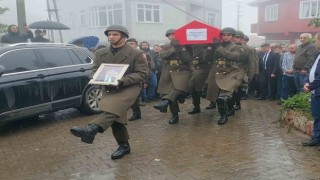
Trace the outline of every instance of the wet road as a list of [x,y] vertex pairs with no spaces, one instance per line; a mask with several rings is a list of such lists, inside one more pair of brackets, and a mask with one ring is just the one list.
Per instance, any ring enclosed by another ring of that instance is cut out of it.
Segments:
[[[180,123],[173,125],[166,123],[171,114],[164,114],[152,109],[153,102],[142,108],[143,114],[143,119],[129,123],[128,128],[131,137],[130,141],[132,153],[122,159],[114,161],[110,158],[111,153],[116,150],[117,146],[112,136],[111,129],[97,136],[93,145],[84,144],[77,138],[70,135],[69,128],[75,125],[85,125],[95,116],[85,116],[73,109],[67,110],[41,117],[39,121],[29,121],[17,122],[0,127],[0,179],[37,179],[41,180],[46,179],[135,179],[181,179],[185,180],[192,179],[320,179],[320,152],[315,148],[307,148],[300,145],[301,141],[309,137],[296,131],[281,126],[276,122],[279,118],[278,107],[275,101],[257,101],[251,100],[243,101],[243,109],[235,114],[225,126],[217,126],[217,110],[203,110],[201,114],[189,115],[185,111],[191,107],[189,99],[181,108]],[[208,105],[205,101],[202,106]]]

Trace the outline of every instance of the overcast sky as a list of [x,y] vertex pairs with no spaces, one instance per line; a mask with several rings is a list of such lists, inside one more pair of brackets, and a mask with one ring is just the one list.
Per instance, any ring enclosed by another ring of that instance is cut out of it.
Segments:
[[[240,15],[241,13],[239,29],[243,31],[247,34],[250,34],[250,24],[257,22],[257,8],[248,6],[247,3],[253,0],[222,0],[223,4],[222,16],[222,27],[230,26],[236,28],[237,28],[237,2],[240,1]],[[47,18],[46,4],[46,0],[25,0],[26,9],[26,13],[29,21],[28,23],[41,20],[46,20]],[[9,14],[9,17],[14,17],[11,19],[0,19],[2,23],[11,24],[16,24],[16,12],[11,11],[6,13],[7,18]],[[2,0],[0,2],[2,7],[10,7],[15,6],[15,0]]]

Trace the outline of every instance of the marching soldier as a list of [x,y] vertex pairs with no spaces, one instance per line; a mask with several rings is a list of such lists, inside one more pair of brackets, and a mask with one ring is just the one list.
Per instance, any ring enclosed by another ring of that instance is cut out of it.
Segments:
[[170,106],[170,110],[172,114],[172,118],[169,120],[169,124],[173,124],[178,123],[179,119],[178,112],[180,112],[178,102],[183,103],[184,101],[185,95],[188,90],[188,85],[190,78],[191,74],[190,65],[191,57],[185,47],[180,45],[178,41],[175,39],[174,35],[175,29],[170,29],[165,33],[166,37],[170,40],[170,44],[164,46],[160,52],[160,56],[165,62],[161,75],[159,84],[158,89],[158,93],[164,95],[161,102],[154,105],[154,108],[162,112],[167,112],[168,105]]
[[216,37],[212,46],[213,50],[215,50],[215,66],[216,68],[215,81],[209,81],[211,82],[215,82],[219,90],[220,91],[216,101],[217,102],[218,110],[221,116],[218,121],[218,124],[221,125],[225,124],[228,120],[228,110],[232,110],[234,105],[231,100],[233,93],[240,84],[245,76],[246,72],[238,67],[238,63],[240,55],[242,50],[240,46],[238,46],[232,42],[232,38],[235,36],[236,32],[233,28],[227,27],[221,30],[220,36],[223,42],[220,42]]
[[245,71],[246,73],[243,80],[241,84],[238,88],[234,93],[234,97],[233,97],[235,102],[234,109],[237,110],[241,109],[241,103],[240,105],[241,98],[242,96],[246,96],[246,93],[248,89],[248,83],[250,78],[250,81],[253,77],[254,73],[254,57],[251,53],[249,46],[243,44],[242,41],[244,37],[244,33],[241,31],[236,31],[236,34],[234,38],[233,37],[233,42],[239,46],[242,47],[243,50],[240,57],[239,58],[238,64],[239,68]]
[[100,117],[94,120],[85,127],[82,128],[76,127],[71,128],[70,131],[73,135],[80,138],[84,143],[92,144],[97,133],[102,133],[110,127],[112,128],[113,134],[119,146],[119,147],[111,156],[112,159],[118,159],[129,153],[130,153],[129,138],[126,126],[127,122],[127,111],[135,102],[141,90],[142,82],[148,75],[148,66],[143,57],[143,52],[133,48],[130,45],[126,44],[126,40],[129,36],[128,28],[118,25],[112,25],[106,28],[105,35],[107,36],[110,43],[110,48],[104,48],[97,51],[95,57],[92,70],[94,74],[101,64],[101,63],[124,64],[130,64],[124,75],[119,81],[118,86],[107,85],[103,86],[103,95],[99,105],[100,108],[103,112]]
[[[242,42],[244,49],[247,49],[248,53],[249,51],[250,69],[248,71],[248,83],[249,81],[248,87],[250,91],[250,89],[249,87],[253,86],[255,82],[259,78],[257,78],[259,74],[259,61],[258,52],[257,54],[256,49],[251,47],[247,45],[248,40],[249,42],[249,37],[246,35],[244,35],[244,39],[243,37]],[[245,98],[245,100],[247,96],[246,94]],[[252,67],[253,66],[253,69],[251,69]],[[252,77],[250,80],[251,75]],[[252,60],[253,62],[251,62]],[[253,65],[251,64],[253,63]],[[253,76],[252,75],[253,72]]]
[[194,106],[192,110],[188,111],[188,114],[194,114],[199,113],[201,112],[200,105],[200,97],[203,89],[205,85],[205,83],[210,71],[213,55],[211,47],[206,47],[206,45],[192,45],[192,49],[193,53],[192,52],[193,59],[191,63],[192,72],[192,76],[189,83],[189,93],[191,94],[192,98],[192,102]]

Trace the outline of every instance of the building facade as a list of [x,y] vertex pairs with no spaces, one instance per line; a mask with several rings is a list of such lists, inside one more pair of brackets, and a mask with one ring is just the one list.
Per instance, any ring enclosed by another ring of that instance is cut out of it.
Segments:
[[98,36],[100,40],[107,40],[103,33],[107,26],[114,24],[118,24],[126,26],[130,33],[130,37],[134,37],[139,41],[147,41],[153,44],[158,44],[163,43],[166,39],[164,34],[167,29],[172,28],[178,28],[196,19],[214,26],[221,28],[221,16],[222,0],[137,0],[96,0],[92,1],[84,0],[70,0],[66,1],[62,0],[57,0],[57,3],[59,11],[60,21],[70,27],[71,29],[63,32],[64,39],[67,41],[76,37],[90,35]]
[[260,36],[265,36],[267,42],[284,43],[284,44],[295,43],[299,43],[299,37],[301,33],[310,33],[314,34],[320,30],[315,28],[308,25],[310,21],[313,17],[320,16],[320,0],[256,0],[248,4],[250,5],[258,7],[258,23],[251,25],[251,32],[256,33]]

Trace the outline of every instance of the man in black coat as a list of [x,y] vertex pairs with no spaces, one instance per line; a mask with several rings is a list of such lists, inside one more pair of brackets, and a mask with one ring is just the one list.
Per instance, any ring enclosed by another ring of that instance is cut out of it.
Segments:
[[280,57],[279,54],[275,53],[271,50],[270,44],[266,43],[265,43],[261,45],[261,47],[263,52],[263,56],[259,56],[259,60],[260,80],[260,93],[261,91],[260,97],[256,98],[259,100],[264,100],[268,97],[269,100],[273,100],[276,98],[277,82],[277,75],[279,67],[279,65],[278,67]]
[[50,42],[49,39],[43,37],[43,33],[42,30],[38,29],[36,30],[35,31],[35,38],[31,39],[32,42]]
[[15,25],[9,25],[8,29],[8,33],[2,36],[1,39],[1,43],[6,43],[10,44],[19,43],[27,42],[28,39],[32,39],[31,40],[34,38],[33,34],[31,30],[29,30],[28,26],[25,26],[24,28],[27,34],[20,34],[17,26]]

